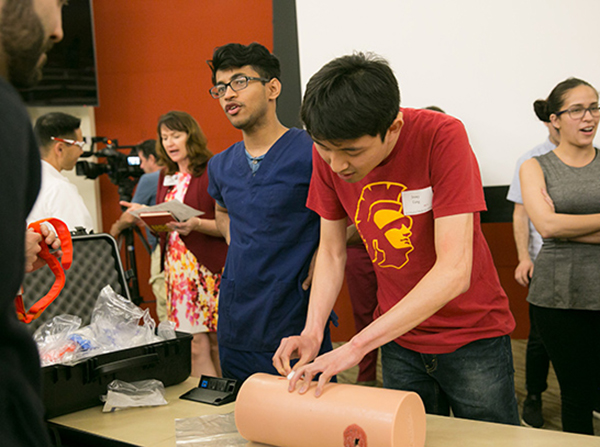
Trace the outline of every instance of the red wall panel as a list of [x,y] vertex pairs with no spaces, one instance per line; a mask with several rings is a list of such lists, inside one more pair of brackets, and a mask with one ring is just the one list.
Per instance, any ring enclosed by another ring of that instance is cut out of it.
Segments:
[[[211,58],[214,47],[233,42],[246,44],[256,41],[273,50],[272,0],[173,0],[166,2],[159,0],[94,0],[94,12],[100,105],[95,111],[97,135],[117,139],[121,145],[131,145],[156,136],[156,123],[160,115],[174,109],[188,112],[197,119],[207,136],[210,150],[220,152],[241,138],[241,133],[232,127],[216,101],[209,96],[208,90],[212,85],[206,60]],[[103,230],[107,231],[120,214],[118,189],[103,175],[100,182]],[[147,284],[149,268],[149,259],[140,243],[136,245],[138,272],[142,293],[146,300],[153,300],[153,296]]]
[[516,328],[510,336],[515,339],[527,339],[529,332],[529,321],[527,297],[528,289],[518,284],[514,277],[514,272],[518,264],[517,254],[513,234],[513,229],[511,221],[504,223],[486,223],[482,224],[482,229],[491,251],[501,284],[509,299],[510,308],[516,321]]

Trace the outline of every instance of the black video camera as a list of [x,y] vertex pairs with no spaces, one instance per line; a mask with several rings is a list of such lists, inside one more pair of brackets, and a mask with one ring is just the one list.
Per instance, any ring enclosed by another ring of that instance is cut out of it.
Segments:
[[[113,140],[103,137],[92,137],[91,142],[91,150],[83,153],[80,158],[87,158],[93,156],[106,159],[106,163],[96,163],[88,161],[78,161],[76,164],[76,173],[80,176],[84,176],[89,179],[95,179],[101,175],[106,173],[112,183],[119,187],[119,193],[121,200],[130,201],[133,193],[133,190],[138,180],[144,173],[140,166],[140,159],[137,153],[136,146],[119,146],[117,140]],[[94,152],[94,146],[100,143],[104,143],[105,147]],[[128,154],[118,151],[124,149],[130,149]]]

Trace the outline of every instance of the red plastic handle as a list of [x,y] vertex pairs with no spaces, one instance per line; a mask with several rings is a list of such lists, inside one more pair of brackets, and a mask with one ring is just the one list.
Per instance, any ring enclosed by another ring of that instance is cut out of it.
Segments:
[[48,222],[54,227],[61,242],[61,248],[63,255],[60,262],[51,252],[49,248],[43,240],[40,244],[41,250],[38,256],[46,261],[46,262],[55,276],[55,282],[47,294],[31,306],[30,310],[25,310],[21,294],[15,298],[15,303],[18,319],[26,323],[29,323],[39,317],[44,310],[56,299],[64,287],[66,279],[64,271],[70,268],[72,261],[72,242],[70,233],[66,224],[60,220],[55,218],[49,218],[31,223],[28,228],[32,229],[37,233],[42,234],[40,226],[43,222]]

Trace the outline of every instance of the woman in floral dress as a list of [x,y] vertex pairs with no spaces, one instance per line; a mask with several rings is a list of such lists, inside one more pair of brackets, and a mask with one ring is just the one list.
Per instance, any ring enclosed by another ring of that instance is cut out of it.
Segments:
[[193,217],[184,222],[175,222],[167,224],[172,231],[160,235],[167,292],[167,307],[168,319],[175,323],[177,331],[193,333],[192,350],[192,376],[199,377],[203,375],[220,376],[216,333],[217,325],[219,285],[228,247],[216,226],[214,218],[215,201],[207,192],[208,182],[207,163],[213,154],[207,149],[207,140],[195,119],[185,112],[172,111],[160,117],[157,128],[158,134],[157,152],[164,167],[160,174],[157,196],[157,204],[176,199],[204,213],[198,217]]

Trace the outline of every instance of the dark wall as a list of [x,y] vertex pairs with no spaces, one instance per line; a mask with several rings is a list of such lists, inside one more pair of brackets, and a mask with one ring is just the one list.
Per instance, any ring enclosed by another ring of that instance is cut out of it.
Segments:
[[278,115],[280,120],[285,126],[302,128],[299,116],[301,101],[301,82],[300,77],[298,44],[295,0],[273,0],[273,50],[280,60],[282,69],[282,80],[283,89],[278,102]]

